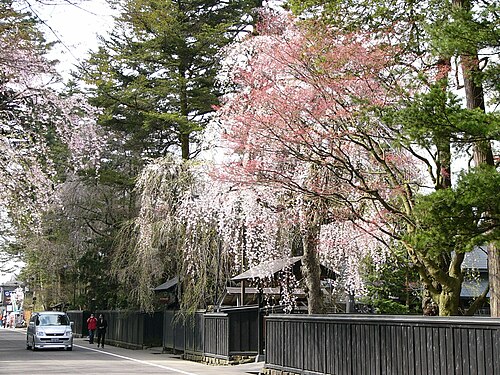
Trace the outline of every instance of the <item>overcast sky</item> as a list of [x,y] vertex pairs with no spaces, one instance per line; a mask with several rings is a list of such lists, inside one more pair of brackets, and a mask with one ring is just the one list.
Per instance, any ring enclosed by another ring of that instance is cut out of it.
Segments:
[[52,5],[41,5],[38,3],[33,9],[46,25],[42,28],[45,33],[47,40],[59,42],[49,56],[53,58],[61,61],[59,69],[66,79],[69,72],[79,60],[85,58],[89,49],[96,49],[97,45],[97,35],[105,35],[112,28],[112,11],[107,4],[105,0],[87,0],[75,2],[76,5],[72,5],[68,2],[61,0],[58,4]]

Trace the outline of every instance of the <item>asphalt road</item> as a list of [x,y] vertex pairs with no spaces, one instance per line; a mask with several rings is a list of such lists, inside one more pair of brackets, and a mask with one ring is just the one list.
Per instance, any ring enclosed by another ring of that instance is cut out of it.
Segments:
[[231,366],[211,366],[194,362],[181,360],[179,356],[161,353],[161,348],[155,348],[143,350],[131,350],[107,345],[104,349],[97,348],[95,344],[90,345],[86,339],[75,338],[73,351],[68,351],[51,349],[34,351],[26,350],[26,335],[25,330],[0,328],[0,374],[32,374],[36,375],[51,374],[144,374],[185,375],[239,375],[258,374],[264,363],[253,363]]

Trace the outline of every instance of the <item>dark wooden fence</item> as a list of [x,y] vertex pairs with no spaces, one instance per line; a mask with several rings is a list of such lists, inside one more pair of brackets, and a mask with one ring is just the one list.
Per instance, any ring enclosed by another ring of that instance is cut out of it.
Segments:
[[277,315],[266,318],[266,368],[303,374],[372,375],[500,375],[500,319],[480,318],[401,317],[345,315],[321,316],[307,316]]
[[[97,317],[102,313],[109,324],[106,334],[106,342],[118,346],[136,349],[141,349],[145,347],[162,346],[163,330],[163,312],[158,312],[151,314],[135,311],[96,311],[95,316]],[[74,322],[74,333],[78,336],[83,337],[88,336],[87,319],[91,313],[87,311],[68,311],[69,319]]]
[[205,314],[205,327],[204,331],[205,339],[205,347],[204,352],[206,356],[224,359],[229,359],[235,356],[252,356],[257,355],[259,349],[258,344],[259,329],[258,322],[258,308],[256,307],[244,307],[225,309],[218,313],[211,313]]
[[167,310],[164,312],[163,335],[163,348],[173,352],[183,352],[185,348],[185,323],[176,317],[176,311],[172,310]]
[[[259,346],[259,332],[258,309],[256,306],[251,307],[246,307],[223,310],[228,316],[229,344],[229,355],[256,355],[258,352]],[[263,324],[262,317],[261,315],[261,324]]]
[[106,335],[106,341],[114,345],[141,349],[145,347],[161,346],[163,334],[163,316],[161,312],[151,314],[135,311],[97,311],[95,315],[103,314],[108,323],[108,327]]
[[198,312],[192,317],[188,318],[185,322],[185,346],[184,351],[185,353],[198,355],[199,354],[203,354],[204,350],[204,335],[205,313]]
[[212,357],[224,359],[229,359],[229,318],[227,313],[210,313],[205,315],[205,323],[204,328],[205,345],[204,352],[208,355]]
[[78,337],[83,337],[88,336],[88,332],[86,320],[90,317],[90,311],[74,310],[76,311],[67,311],[68,316],[73,323],[73,333]]
[[185,321],[176,317],[176,311],[165,311],[164,318],[163,348],[171,351],[228,360],[237,355],[253,356],[257,354],[258,346],[258,308],[254,307],[243,307],[227,309],[217,313],[196,313],[194,317]]
[[202,355],[204,346],[203,338],[204,312],[198,312],[192,317],[185,319],[181,317],[177,316],[178,311],[170,310],[165,310],[163,317],[163,348],[175,352],[182,352],[191,354]]

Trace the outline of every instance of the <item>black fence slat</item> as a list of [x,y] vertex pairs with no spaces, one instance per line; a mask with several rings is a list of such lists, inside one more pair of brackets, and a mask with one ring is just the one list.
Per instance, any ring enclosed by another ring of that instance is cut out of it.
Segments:
[[485,362],[486,364],[485,358],[484,337],[484,332],[482,329],[480,333],[476,335],[476,340],[475,344],[476,356],[477,356],[476,360],[478,364],[477,374],[480,375],[486,375],[485,370]]
[[445,374],[447,370],[447,364],[448,360],[447,355],[447,348],[448,344],[446,340],[446,336],[447,330],[446,328],[442,328],[437,330],[437,350],[436,350],[439,359],[437,365],[437,374]]
[[453,374],[454,368],[454,354],[455,348],[453,344],[454,342],[454,332],[452,327],[447,327],[446,330],[445,339],[447,343],[446,354],[446,366],[445,373],[449,374]]

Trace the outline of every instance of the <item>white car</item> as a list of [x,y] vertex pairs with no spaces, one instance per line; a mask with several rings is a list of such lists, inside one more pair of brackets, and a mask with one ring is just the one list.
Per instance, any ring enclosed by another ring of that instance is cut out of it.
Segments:
[[27,327],[26,349],[32,349],[34,350],[46,348],[62,348],[70,351],[73,347],[73,334],[72,330],[73,324],[66,313],[54,311],[45,311],[41,312],[33,313]]

